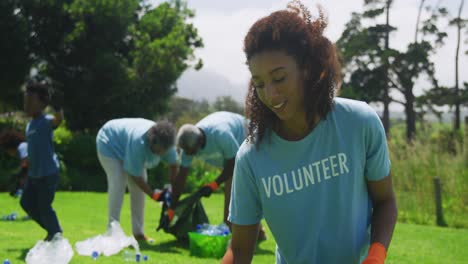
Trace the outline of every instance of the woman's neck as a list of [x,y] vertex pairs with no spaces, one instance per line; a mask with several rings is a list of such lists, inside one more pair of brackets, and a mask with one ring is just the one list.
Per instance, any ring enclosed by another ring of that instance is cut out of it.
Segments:
[[287,140],[292,141],[297,141],[302,139],[308,135],[315,127],[318,122],[319,122],[320,118],[317,114],[312,121],[314,122],[308,122],[306,117],[300,118],[295,118],[291,120],[285,121],[280,121],[275,131],[279,136]]

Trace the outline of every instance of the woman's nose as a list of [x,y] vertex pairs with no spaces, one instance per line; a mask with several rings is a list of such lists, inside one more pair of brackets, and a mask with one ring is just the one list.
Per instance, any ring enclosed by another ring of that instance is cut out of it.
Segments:
[[265,93],[266,97],[270,99],[271,100],[277,98],[280,94],[280,88],[277,84],[270,82],[272,83],[267,84],[265,88]]

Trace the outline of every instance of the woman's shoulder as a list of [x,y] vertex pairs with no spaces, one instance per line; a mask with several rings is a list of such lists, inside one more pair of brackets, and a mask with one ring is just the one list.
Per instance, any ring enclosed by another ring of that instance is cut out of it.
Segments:
[[367,103],[363,101],[361,101],[345,98],[336,97],[334,100],[334,111],[338,116],[343,117],[350,121],[364,121],[375,120],[375,119],[379,120],[379,117],[375,110]]
[[236,155],[236,159],[239,160],[247,160],[258,154],[259,150],[259,149],[255,144],[253,141],[248,138],[244,140],[240,146],[238,151]]

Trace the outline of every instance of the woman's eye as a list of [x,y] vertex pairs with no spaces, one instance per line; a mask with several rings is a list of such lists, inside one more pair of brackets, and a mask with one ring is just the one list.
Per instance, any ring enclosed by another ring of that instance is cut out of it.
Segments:
[[286,76],[284,76],[282,77],[273,79],[273,82],[278,83],[279,83],[285,80]]

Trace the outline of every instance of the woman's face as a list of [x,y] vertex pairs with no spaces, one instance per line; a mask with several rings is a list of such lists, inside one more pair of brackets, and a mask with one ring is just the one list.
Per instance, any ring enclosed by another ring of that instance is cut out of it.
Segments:
[[259,98],[265,106],[275,113],[278,118],[284,122],[290,121],[296,118],[305,118],[303,79],[303,75],[295,59],[284,52],[280,51],[263,51],[253,56],[249,62],[249,67],[252,77],[251,81]]
[[196,145],[198,146],[196,146],[192,148],[184,148],[183,150],[185,154],[192,156],[196,155],[198,151],[200,148],[200,146]]
[[35,93],[26,91],[24,94],[24,109],[25,113],[29,116],[33,116],[33,117],[37,115],[42,111],[45,106],[45,104],[40,100],[38,95]]
[[164,148],[158,144],[153,144],[151,147],[152,152],[157,155],[161,156],[165,154],[166,153],[168,149],[166,148]]

